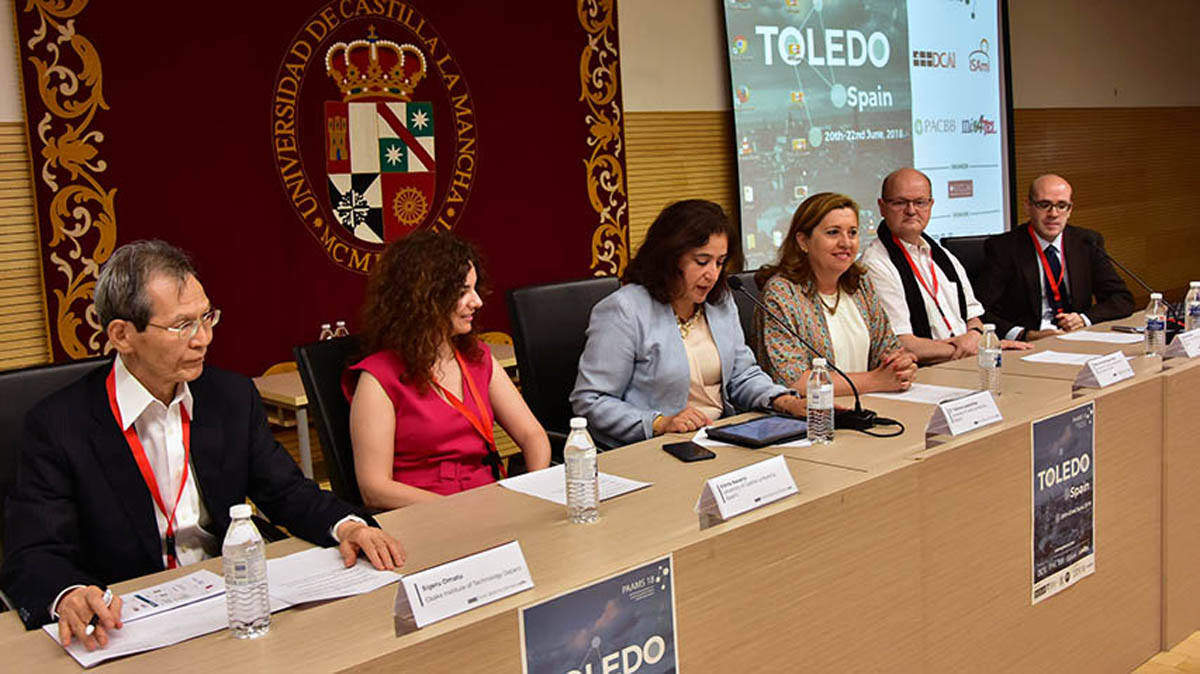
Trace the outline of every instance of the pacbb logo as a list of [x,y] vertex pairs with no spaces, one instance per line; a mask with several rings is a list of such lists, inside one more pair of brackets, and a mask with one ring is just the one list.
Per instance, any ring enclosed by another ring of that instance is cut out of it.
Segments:
[[989,44],[987,39],[981,39],[979,49],[974,50],[969,53],[969,70],[972,72],[990,72],[990,59]]
[[934,119],[930,118],[914,120],[913,128],[915,135],[954,133],[958,128],[958,121],[951,118]]
[[981,115],[978,119],[965,119],[961,121],[962,134],[971,134],[992,135],[997,133],[995,121],[988,119]]
[[913,67],[935,68],[952,69],[956,69],[956,52],[951,51],[914,50],[912,53],[912,63]]
[[947,182],[948,192],[948,199],[973,197],[973,180],[968,179],[962,180],[951,180]]
[[297,215],[335,263],[351,271],[367,273],[386,244],[421,228],[452,229],[462,216],[475,179],[477,137],[473,101],[463,75],[443,39],[413,7],[399,3],[378,3],[373,11],[367,4],[332,1],[316,12],[302,27],[285,53],[277,78],[272,103],[272,151],[283,188]]

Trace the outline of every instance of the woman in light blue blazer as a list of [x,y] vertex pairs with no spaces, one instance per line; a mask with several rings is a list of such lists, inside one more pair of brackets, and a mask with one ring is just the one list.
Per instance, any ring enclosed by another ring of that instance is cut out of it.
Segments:
[[745,342],[735,303],[726,284],[726,264],[741,260],[740,239],[720,206],[704,200],[687,200],[671,204],[660,213],[622,279],[623,287],[597,304],[592,312],[576,384],[570,400],[575,413],[587,418],[590,431],[600,444],[617,447],[665,433],[694,431],[716,419],[742,410],[773,409],[803,416],[805,406],[794,390],[777,385],[760,369]]

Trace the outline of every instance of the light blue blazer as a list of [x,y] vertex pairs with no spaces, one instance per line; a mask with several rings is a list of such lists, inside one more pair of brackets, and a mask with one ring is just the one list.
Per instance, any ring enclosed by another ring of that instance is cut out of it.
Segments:
[[[687,407],[690,369],[685,348],[672,307],[654,300],[642,285],[628,284],[599,302],[592,310],[584,352],[581,356],[576,384],[570,399],[574,414],[587,418],[589,431],[600,443],[616,447],[653,437],[652,422],[659,415],[672,416]],[[767,409],[772,398],[789,390],[772,381],[757,364],[751,350],[746,346],[735,302],[729,292],[721,302],[705,305],[706,318],[720,357],[724,416],[749,409]]]

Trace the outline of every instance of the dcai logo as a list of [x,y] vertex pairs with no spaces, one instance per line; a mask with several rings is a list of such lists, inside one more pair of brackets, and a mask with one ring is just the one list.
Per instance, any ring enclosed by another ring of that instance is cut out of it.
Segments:
[[933,68],[952,69],[956,68],[956,52],[947,51],[914,50],[912,53],[912,67]]

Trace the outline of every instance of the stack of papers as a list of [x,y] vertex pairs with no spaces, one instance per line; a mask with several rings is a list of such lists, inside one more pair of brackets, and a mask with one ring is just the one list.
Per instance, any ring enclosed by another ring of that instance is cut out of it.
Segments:
[[[223,629],[228,625],[223,578],[210,571],[200,570],[175,580],[122,595],[124,627],[108,632],[108,647],[89,652],[77,638],[66,649],[79,664],[87,668],[108,660],[170,645]],[[271,613],[293,605],[361,594],[398,581],[401,576],[394,572],[376,570],[362,558],[352,567],[346,570],[339,550],[335,548],[315,548],[268,561],[268,572]],[[52,623],[42,628],[58,642],[58,624]]]
[[888,399],[936,405],[943,402],[959,398],[975,392],[976,390],[953,387],[913,383],[909,391],[894,393],[870,393],[864,395]]
[[1084,331],[1076,331],[1057,336],[1059,339],[1070,341],[1087,341],[1114,344],[1136,344],[1144,341],[1145,337],[1139,334],[1116,332]]
[[[565,468],[562,464],[501,480],[497,483],[504,488],[566,506]],[[603,501],[650,486],[654,483],[637,481],[601,472],[598,475],[600,501]]]
[[1092,359],[1101,357],[1102,354],[1088,354],[1059,352],[1051,350],[1046,350],[1022,357],[1022,360],[1035,363],[1060,364],[1082,366]]

